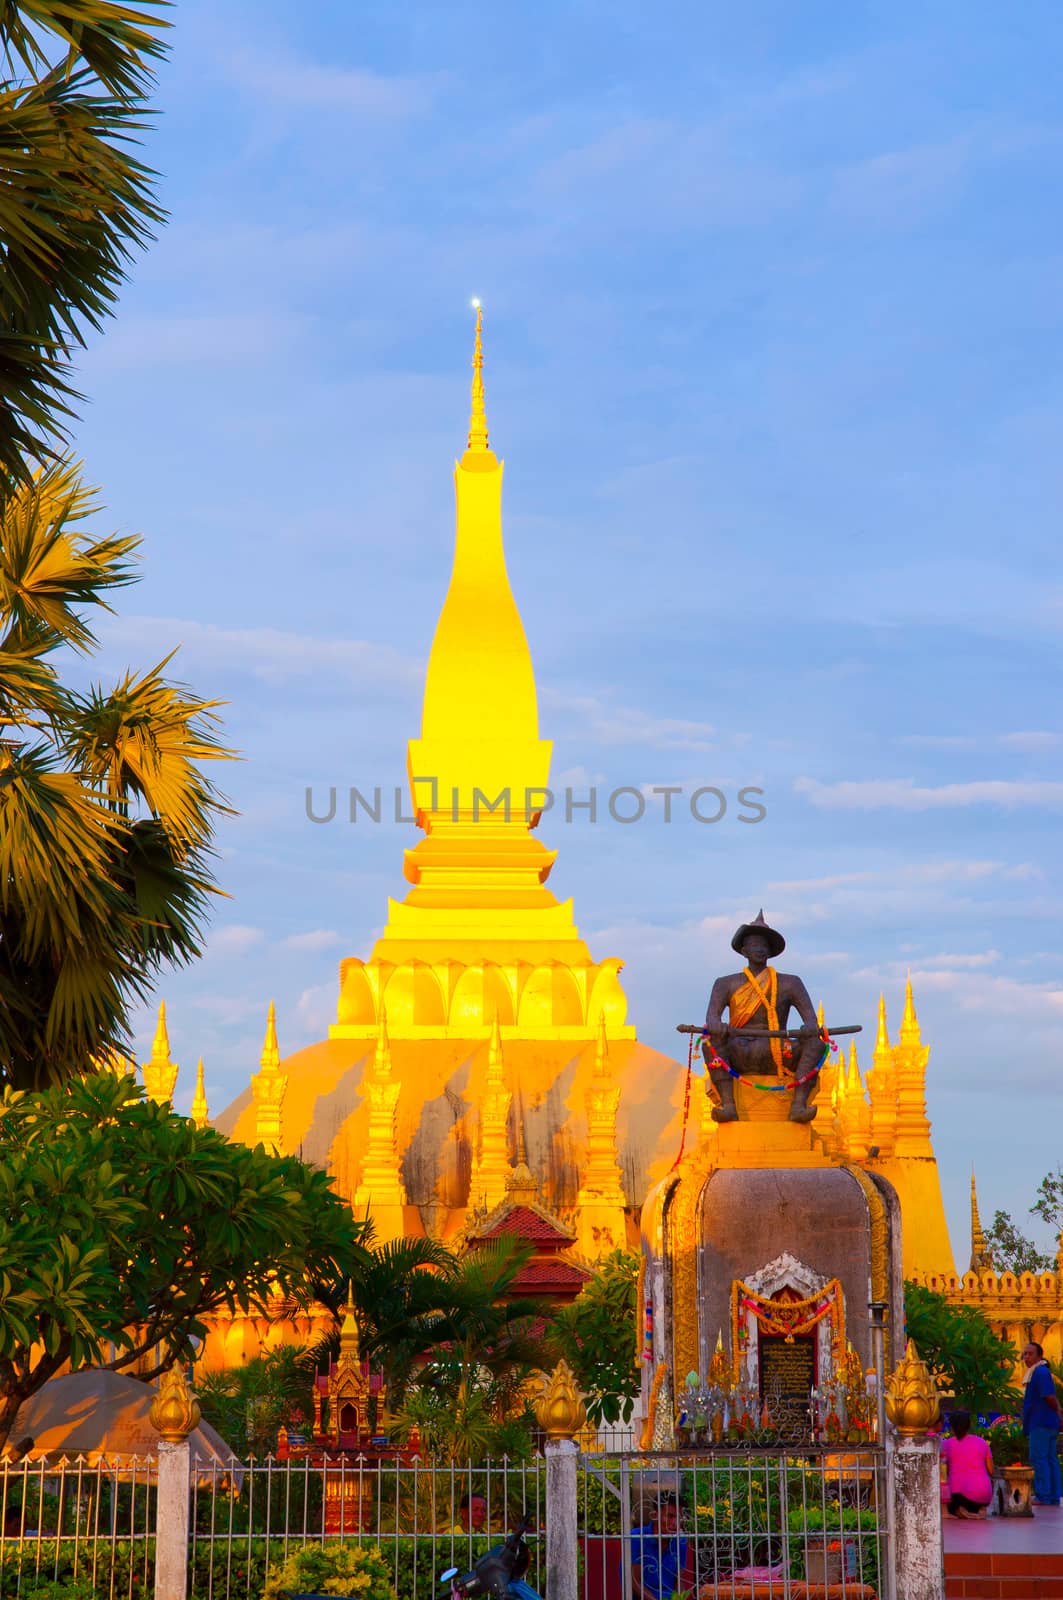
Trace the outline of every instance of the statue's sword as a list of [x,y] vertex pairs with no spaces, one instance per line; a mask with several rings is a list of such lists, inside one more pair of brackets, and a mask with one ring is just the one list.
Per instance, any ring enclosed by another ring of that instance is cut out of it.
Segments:
[[[729,1024],[725,1024],[732,1032],[740,1034],[744,1037],[757,1037],[787,1039],[796,1039],[812,1036],[802,1029],[791,1029],[773,1030],[758,1028],[736,1027]],[[825,1030],[831,1037],[852,1034],[862,1031],[862,1025],[847,1025],[835,1027],[826,1027]],[[677,1031],[686,1034],[704,1035],[709,1030],[703,1025],[683,1025],[677,1025]]]

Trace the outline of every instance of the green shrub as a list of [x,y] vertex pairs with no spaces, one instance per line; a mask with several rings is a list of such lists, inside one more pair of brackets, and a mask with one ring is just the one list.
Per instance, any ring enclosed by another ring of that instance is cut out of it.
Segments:
[[282,1591],[319,1593],[351,1597],[357,1600],[396,1600],[388,1564],[379,1546],[333,1541],[326,1545],[306,1544],[291,1551],[283,1564],[270,1565],[263,1600],[276,1600]]

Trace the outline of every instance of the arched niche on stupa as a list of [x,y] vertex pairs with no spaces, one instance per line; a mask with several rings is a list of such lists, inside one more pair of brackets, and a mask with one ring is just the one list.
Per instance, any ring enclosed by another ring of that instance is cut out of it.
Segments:
[[558,1026],[579,1027],[585,1023],[586,1015],[583,997],[572,970],[562,963],[552,962],[534,969],[523,986],[520,998],[518,1021],[521,1026],[530,1028]]
[[515,1019],[514,1000],[510,982],[504,970],[493,961],[470,965],[459,976],[451,994],[448,1019],[451,1030],[460,1033],[463,1027],[474,1036],[496,1019],[502,1027],[512,1024]]
[[341,986],[337,1011],[338,1023],[355,1024],[373,1024],[377,1019],[377,1007],[375,995],[363,962],[356,958],[350,958],[341,964]]
[[429,964],[415,959],[394,969],[384,991],[383,1001],[389,1027],[397,1030],[415,1025],[442,1026],[445,1022],[445,1004],[441,986],[434,970]]

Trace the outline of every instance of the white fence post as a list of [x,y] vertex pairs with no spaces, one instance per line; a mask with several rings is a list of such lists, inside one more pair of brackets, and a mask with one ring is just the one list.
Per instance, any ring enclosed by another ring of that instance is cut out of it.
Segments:
[[158,1490],[156,1531],[155,1600],[185,1600],[188,1589],[189,1547],[189,1505],[190,1445],[186,1438],[178,1442],[160,1441],[158,1453]]
[[200,1421],[200,1406],[186,1384],[182,1368],[176,1366],[163,1375],[149,1414],[152,1425],[161,1435],[158,1453],[158,1486],[156,1532],[155,1600],[186,1600],[189,1574],[190,1434]]
[[578,1600],[578,1555],[577,1464],[580,1450],[572,1439],[549,1440],[545,1446],[546,1466],[546,1600]]
[[943,1600],[944,1587],[938,1439],[929,1432],[939,1420],[940,1409],[936,1388],[924,1362],[919,1359],[911,1339],[892,1376],[886,1394],[886,1410],[897,1431],[888,1459],[892,1461],[891,1481],[895,1554],[895,1594],[898,1600]]

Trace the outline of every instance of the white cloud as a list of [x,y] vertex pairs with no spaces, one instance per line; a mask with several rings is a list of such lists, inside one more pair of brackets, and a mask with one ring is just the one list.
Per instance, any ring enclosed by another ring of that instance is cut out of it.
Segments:
[[284,948],[302,952],[316,952],[328,949],[342,943],[342,937],[337,931],[326,929],[317,929],[288,936],[282,942]]
[[339,66],[302,60],[281,49],[270,52],[255,48],[238,48],[226,51],[222,62],[227,76],[240,87],[252,92],[258,101],[267,100],[277,105],[340,111],[369,120],[404,119],[427,111],[432,103],[436,81],[423,77],[387,75],[356,66]]
[[232,924],[215,930],[210,934],[208,953],[209,957],[226,956],[241,956],[262,943],[265,936],[261,929],[241,924]]
[[982,750],[992,747],[1007,749],[1023,753],[1037,753],[1057,748],[1063,741],[1059,734],[1042,730],[1027,730],[1001,734],[967,735],[939,734],[920,734],[903,736],[899,742],[910,747],[957,751]]
[[714,747],[716,731],[712,725],[700,721],[658,717],[634,707],[612,704],[596,696],[571,694],[548,686],[540,690],[540,697],[545,708],[552,712],[571,715],[583,729],[585,737],[605,745],[637,744],[659,749],[708,751]]
[[302,991],[296,1005],[296,1017],[304,1032],[314,1040],[326,1037],[328,1028],[336,1019],[337,990],[335,982],[311,987]]
[[930,786],[917,785],[914,779],[907,778],[848,781],[826,784],[803,776],[794,781],[794,790],[819,809],[850,810],[886,809],[917,811],[985,805],[994,805],[1009,809],[1032,807],[1058,808],[1063,805],[1063,782],[1048,781],[1036,782],[988,780]]
[[292,677],[327,673],[353,686],[420,685],[423,680],[424,663],[386,646],[355,639],[334,639],[294,633],[275,628],[225,628],[188,619],[129,615],[110,618],[100,629],[103,646],[111,652],[118,648],[149,654],[180,647],[182,653],[174,667],[180,677],[187,662],[199,666],[239,668],[268,683],[288,682]]

